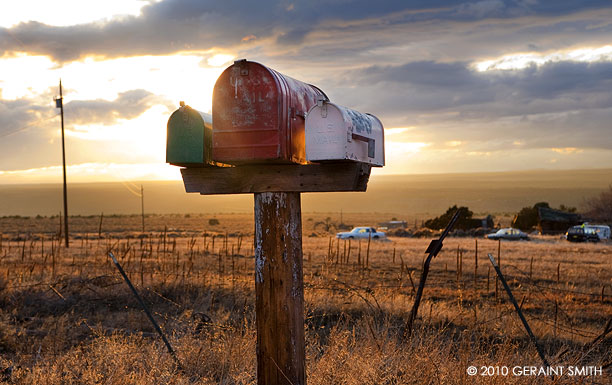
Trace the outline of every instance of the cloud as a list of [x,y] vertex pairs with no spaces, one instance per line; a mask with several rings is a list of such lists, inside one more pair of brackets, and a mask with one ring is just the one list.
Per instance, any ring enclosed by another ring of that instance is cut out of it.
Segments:
[[34,103],[30,100],[25,99],[7,100],[0,99],[0,138],[4,138],[26,130],[38,123],[43,122],[56,116],[51,109]]
[[158,104],[167,106],[169,111],[173,111],[173,104],[164,98],[153,94],[143,89],[131,90],[119,94],[115,100],[111,101],[101,99],[93,100],[77,100],[71,101],[65,104],[65,114],[72,124],[77,124],[82,125],[90,123],[109,125],[116,123],[119,119],[132,119],[139,116],[151,107]]
[[458,7],[458,14],[463,15],[476,17],[495,16],[501,15],[505,7],[504,1],[499,0],[485,0],[481,1],[463,4]]
[[[416,126],[408,134],[414,141],[435,142],[439,146],[450,140],[470,143],[470,150],[484,152],[496,149],[518,148],[515,142],[521,143],[520,148],[595,148],[612,150],[612,138],[609,134],[609,123],[612,119],[612,62],[568,62],[549,63],[517,70],[478,72],[467,63],[414,62],[392,66],[374,66],[347,72],[327,91],[347,106],[376,114],[387,127]],[[345,84],[356,85],[357,91]]]
[[[144,156],[153,151],[162,155],[164,138],[158,131],[164,131],[168,112],[175,108],[164,99],[142,89],[121,92],[115,100],[75,100],[64,103],[67,137],[67,150],[70,161],[86,162],[99,159],[102,148],[109,154],[136,161],[142,161]],[[43,167],[61,162],[61,153],[59,149],[60,127],[57,109],[50,103],[53,90],[49,91],[34,99],[0,100],[0,162],[3,170]],[[76,133],[86,135],[91,127],[101,131],[106,126],[108,131],[116,132],[113,141],[99,141],[92,143],[89,139],[71,135],[74,126]],[[117,148],[116,144],[123,142],[140,142],[142,146],[133,148],[128,155],[119,153],[126,150]],[[136,120],[151,111],[155,114],[143,124]],[[152,140],[161,138],[161,145]],[[110,126],[125,123],[119,127]],[[156,149],[150,149],[153,143]]]
[[[411,127],[404,131],[396,131],[393,139],[406,143],[428,143],[420,156],[431,151],[459,156],[466,153],[494,158],[509,151],[532,154],[539,149],[559,157],[561,165],[564,155],[579,155],[587,158],[589,151],[572,154],[554,152],[549,149],[590,149],[612,151],[612,137],[608,134],[612,113],[612,65],[609,61],[575,62],[562,55],[560,60],[539,63],[512,70],[476,71],[476,63],[518,53],[537,53],[539,57],[585,48],[609,45],[612,32],[612,4],[608,1],[568,1],[505,0],[457,1],[453,0],[383,1],[376,4],[365,0],[316,0],[299,2],[263,0],[259,2],[182,0],[165,0],[144,6],[140,16],[126,16],[103,22],[57,27],[34,21],[0,29],[0,54],[10,55],[18,51],[47,55],[60,64],[90,56],[96,58],[72,63],[87,66],[101,58],[171,54],[190,50],[206,68],[219,52],[234,57],[260,61],[290,76],[321,87],[334,102],[377,115],[388,128]],[[28,99],[0,102],[0,135],[28,124],[34,125],[23,133],[30,142],[16,143],[15,134],[2,141],[0,161],[16,164],[57,136],[57,122],[36,123],[55,114],[48,94],[35,101]],[[114,100],[74,100],[66,102],[66,115],[70,123],[83,126],[95,123],[99,132],[107,132],[108,126],[134,119],[159,104],[172,108],[167,101],[143,89],[135,81]],[[161,94],[169,86],[148,89]],[[161,58],[141,57],[149,63]]]
[[609,91],[612,86],[612,61],[596,62],[553,62],[538,66],[532,66],[519,70],[479,72],[462,62],[441,63],[429,62],[413,62],[396,66],[373,66],[352,72],[335,84],[357,82],[361,85],[379,88],[385,102],[398,97],[397,93],[403,93],[406,108],[411,111],[459,109],[473,117],[488,117],[492,114],[498,117],[559,112],[581,109],[606,108],[612,106],[612,95]]
[[[261,47],[269,51],[282,51],[303,46],[309,36],[320,33],[333,38],[338,31],[361,31],[355,42],[363,41],[365,47],[373,43],[363,35],[371,33],[378,37],[377,44],[384,46],[390,44],[381,38],[381,31],[396,32],[399,28],[404,32],[416,31],[431,42],[450,29],[471,29],[471,33],[481,34],[492,28],[499,32],[509,27],[501,25],[504,20],[512,21],[515,27],[519,18],[525,18],[568,15],[609,8],[609,2],[587,0],[580,2],[565,1],[549,2],[485,0],[473,2],[450,0],[426,1],[382,1],[374,5],[370,0],[347,0],[290,2],[286,0],[263,0],[258,2],[198,0],[165,0],[144,6],[140,16],[124,16],[107,21],[68,26],[52,26],[36,21],[25,22],[10,28],[0,28],[0,54],[18,51],[47,55],[59,62],[73,61],[86,56],[116,57],[149,54],[169,54],[183,51],[208,50],[219,46],[247,52],[254,47]],[[399,39],[404,41],[415,35],[403,35],[392,37],[392,44]],[[590,28],[607,28],[605,24],[598,27],[598,20],[592,20]],[[542,21],[527,20],[537,27]],[[536,47],[540,42],[527,42]],[[497,27],[490,24],[493,19]],[[556,32],[559,26],[552,26]]]

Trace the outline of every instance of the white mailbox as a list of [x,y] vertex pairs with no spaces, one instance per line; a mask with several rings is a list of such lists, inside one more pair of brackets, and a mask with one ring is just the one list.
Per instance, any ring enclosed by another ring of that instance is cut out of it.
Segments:
[[379,119],[370,114],[366,114],[320,99],[317,104],[309,110],[305,120],[305,140],[306,160],[313,162],[347,160],[366,163],[380,167],[385,165],[384,146],[384,129]]

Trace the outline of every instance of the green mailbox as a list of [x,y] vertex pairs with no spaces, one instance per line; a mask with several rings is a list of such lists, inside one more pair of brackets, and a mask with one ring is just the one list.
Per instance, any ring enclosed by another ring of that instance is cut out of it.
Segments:
[[167,124],[167,133],[166,162],[178,166],[194,167],[212,164],[212,116],[198,111],[181,102],[179,107],[170,117]]

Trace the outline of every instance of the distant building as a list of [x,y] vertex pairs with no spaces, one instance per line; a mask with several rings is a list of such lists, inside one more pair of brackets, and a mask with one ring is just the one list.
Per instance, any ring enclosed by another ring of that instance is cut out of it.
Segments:
[[407,227],[407,223],[406,221],[392,220],[394,221],[390,221],[378,223],[378,227],[382,228],[391,229],[401,228],[405,228]]
[[576,213],[571,213],[544,207],[538,207],[538,230],[543,234],[563,234],[572,226],[583,224],[583,219],[581,215]]
[[493,217],[490,215],[485,216],[487,217],[481,218],[472,218],[470,219],[471,223],[471,228],[478,228],[489,229],[494,228],[494,224]]

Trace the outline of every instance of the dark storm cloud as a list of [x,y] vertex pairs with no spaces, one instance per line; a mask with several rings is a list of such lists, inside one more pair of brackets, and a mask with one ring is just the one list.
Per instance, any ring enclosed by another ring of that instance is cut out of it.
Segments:
[[[448,0],[436,1],[382,1],[375,4],[368,0],[302,1],[271,0],[252,2],[237,1],[167,0],[142,7],[142,15],[125,17],[105,23],[92,23],[62,27],[51,26],[32,21],[20,24],[10,29],[0,27],[0,53],[19,51],[48,55],[60,62],[73,60],[89,55],[112,57],[148,54],[166,54],[187,50],[204,50],[216,47],[247,48],[261,40],[272,37],[280,49],[288,45],[300,45],[310,33],[341,27],[346,23],[364,22],[366,26],[361,32],[397,25],[412,26],[415,22],[428,24],[428,30],[435,31],[436,27],[432,22],[440,23],[453,22],[465,23],[493,19],[513,19],[537,14],[541,17],[563,15],[611,6],[607,1],[559,1],[555,2],[486,0],[469,2]],[[255,43],[241,43],[243,38],[256,35]],[[385,45],[385,40],[379,40],[378,44]]]
[[119,119],[132,119],[138,117],[148,109],[154,105],[161,104],[167,106],[170,111],[173,105],[165,99],[157,96],[143,89],[137,89],[124,92],[119,94],[115,100],[111,101],[101,99],[95,100],[77,100],[69,102],[65,104],[65,115],[74,124],[85,124],[92,123],[109,125],[115,123]]

